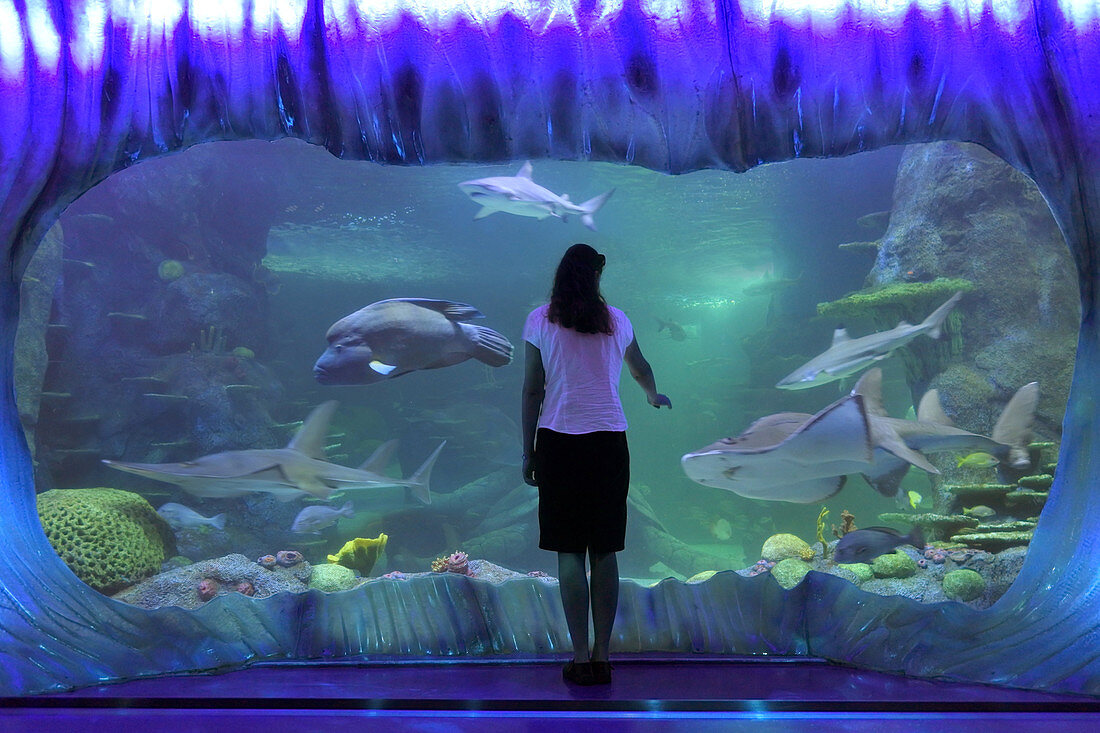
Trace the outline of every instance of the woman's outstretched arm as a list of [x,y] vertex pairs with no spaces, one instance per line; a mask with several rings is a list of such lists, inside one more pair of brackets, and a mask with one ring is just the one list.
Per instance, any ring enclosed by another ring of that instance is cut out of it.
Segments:
[[653,371],[649,363],[642,354],[635,337],[628,346],[624,354],[624,359],[632,376],[645,392],[649,403],[656,408],[663,406],[672,407],[671,402],[668,397],[657,392]]

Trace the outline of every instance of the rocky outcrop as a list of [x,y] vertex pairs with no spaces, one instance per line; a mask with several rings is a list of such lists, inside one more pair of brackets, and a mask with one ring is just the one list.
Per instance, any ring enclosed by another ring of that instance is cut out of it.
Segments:
[[959,424],[987,435],[1008,398],[1023,384],[1038,380],[1041,392],[1037,429],[1042,438],[1059,436],[1070,384],[1080,316],[1075,266],[1062,236],[1037,186],[1027,177],[978,145],[947,142],[908,147],[898,167],[891,218],[866,284],[871,288],[906,282],[930,282],[939,278],[965,279],[974,285],[957,307],[961,315],[961,348],[949,367],[926,384],[910,384],[916,401],[928,388],[939,388],[946,412]]

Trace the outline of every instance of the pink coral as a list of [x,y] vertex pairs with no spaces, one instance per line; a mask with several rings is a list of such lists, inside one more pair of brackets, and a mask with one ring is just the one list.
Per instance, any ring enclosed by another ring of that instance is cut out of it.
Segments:
[[217,595],[220,585],[214,578],[205,578],[198,584],[197,589],[199,596],[202,601],[208,601]]
[[457,551],[451,555],[442,557],[432,562],[431,566],[432,572],[448,572],[465,575],[471,575],[468,556],[465,552]]
[[247,596],[254,596],[255,592],[255,588],[251,582],[245,580],[237,584],[235,588],[236,591]]
[[282,550],[276,553],[276,561],[280,566],[289,567],[299,564],[304,560],[303,556],[300,552],[292,550]]

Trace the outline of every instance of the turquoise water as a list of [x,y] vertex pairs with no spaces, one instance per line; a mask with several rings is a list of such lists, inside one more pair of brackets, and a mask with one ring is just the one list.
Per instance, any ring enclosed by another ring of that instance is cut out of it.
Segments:
[[[827,348],[837,322],[817,316],[817,306],[863,288],[876,258],[873,249],[840,249],[839,244],[880,239],[887,220],[866,216],[891,210],[901,149],[830,161],[795,161],[738,175],[715,171],[669,176],[612,164],[533,161],[535,182],[579,202],[615,188],[591,232],[575,218],[565,223],[499,213],[474,221],[478,207],[457,188],[465,179],[514,175],[520,164],[410,168],[340,162],[319,149],[295,142],[212,144],[123,171],[76,203],[61,218],[64,245],[52,287],[30,282],[25,289],[53,292],[48,323],[24,328],[24,338],[43,344],[49,360],[22,383],[24,409],[36,454],[39,490],[111,486],[141,494],[154,508],[170,500],[209,516],[226,513],[226,528],[177,531],[178,550],[192,562],[236,551],[251,556],[298,548],[315,564],[353,538],[389,534],[387,553],[372,573],[425,571],[431,559],[468,547],[485,548],[484,559],[518,571],[554,571],[554,556],[538,550],[531,496],[519,476],[519,398],[523,375],[521,331],[526,314],[546,298],[557,261],[571,243],[585,240],[608,257],[602,288],[608,302],[625,310],[673,411],[654,411],[624,371],[622,397],[630,426],[633,490],[653,510],[633,509],[623,573],[643,579],[749,567],[770,535],[787,531],[813,543],[822,504],[829,510],[825,535],[847,509],[861,526],[881,523],[878,513],[932,511],[936,494],[927,474],[911,469],[903,487],[924,497],[918,508],[878,494],[856,475],[836,497],[806,505],[748,499],[689,481],[679,466],[681,455],[743,430],[756,418],[782,411],[814,413],[846,394],[853,380],[790,393],[773,387],[792,367]],[[110,470],[99,459],[144,462],[188,461],[210,452],[281,447],[312,408],[332,398],[340,402],[327,443],[329,461],[356,467],[384,440],[402,440],[390,475],[407,477],[443,439],[448,441],[431,475],[434,504],[424,508],[401,487],[333,497],[333,508],[352,498],[354,514],[308,537],[288,531],[296,514],[315,500],[274,501],[262,493],[243,498],[195,498],[168,484]],[[310,373],[332,322],[374,301],[399,297],[439,298],[472,304],[517,347],[515,362],[495,369],[473,361],[366,386],[320,386]],[[882,361],[887,413],[904,418],[915,398],[901,354]],[[672,541],[714,558],[713,566],[689,567],[667,552]],[[847,324],[855,336],[890,327],[866,318]],[[169,259],[184,265],[179,281],[158,275],[158,267]],[[152,374],[165,382],[130,388]],[[152,409],[148,393],[169,393]],[[1071,369],[1072,348],[1057,353]],[[182,363],[202,374],[184,379]],[[962,427],[988,433],[989,424]]]

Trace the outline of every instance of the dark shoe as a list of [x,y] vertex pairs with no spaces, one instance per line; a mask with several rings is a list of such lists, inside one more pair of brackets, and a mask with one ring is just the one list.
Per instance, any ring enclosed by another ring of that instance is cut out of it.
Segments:
[[590,663],[593,683],[599,685],[612,683],[612,678],[611,671],[613,667],[609,662],[603,662],[597,661]]
[[593,676],[591,663],[577,663],[571,660],[563,667],[562,674],[563,680],[577,685],[588,686],[595,684]]

